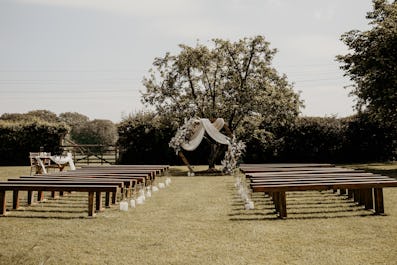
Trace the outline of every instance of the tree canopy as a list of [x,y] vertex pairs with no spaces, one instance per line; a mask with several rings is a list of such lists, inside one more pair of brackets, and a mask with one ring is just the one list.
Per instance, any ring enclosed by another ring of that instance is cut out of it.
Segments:
[[117,128],[115,124],[109,120],[95,119],[82,124],[77,126],[73,127],[73,133],[71,136],[72,140],[79,144],[95,144],[112,145],[116,143],[118,138],[117,133]]
[[357,96],[357,106],[358,110],[365,109],[375,117],[385,122],[390,122],[397,125],[397,1],[391,3],[386,0],[373,0],[373,11],[367,12],[367,17],[372,28],[366,31],[353,30],[346,33],[341,36],[341,40],[349,47],[351,53],[337,56],[337,60],[344,64],[341,67],[354,83],[352,94]]
[[64,112],[59,115],[59,120],[66,123],[67,124],[73,128],[73,127],[85,124],[85,123],[89,122],[89,117],[85,115],[75,112]]
[[213,39],[210,47],[197,43],[195,47],[181,44],[179,54],[173,55],[168,53],[163,57],[154,58],[153,68],[149,70],[149,76],[144,78],[143,83],[147,90],[143,94],[143,103],[154,106],[159,114],[172,117],[179,122],[188,117],[215,118],[220,117],[225,119],[230,129],[235,130],[247,119],[260,116],[260,121],[287,123],[293,120],[299,114],[299,108],[302,104],[298,94],[294,92],[285,75],[281,75],[270,65],[277,50],[270,48],[270,43],[262,36],[241,39],[235,42],[219,39]]
[[26,113],[5,113],[0,116],[1,121],[2,120],[19,121],[32,121],[32,119],[40,120],[43,121],[51,123],[55,123],[59,122],[58,118],[56,114],[48,110],[33,110]]

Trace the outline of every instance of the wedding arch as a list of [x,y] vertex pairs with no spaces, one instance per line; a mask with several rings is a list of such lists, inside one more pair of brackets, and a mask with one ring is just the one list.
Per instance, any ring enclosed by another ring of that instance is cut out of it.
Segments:
[[[183,161],[189,168],[189,175],[194,175],[193,169],[181,150],[194,151],[201,143],[205,135],[207,135],[216,142],[228,146],[225,156],[221,163],[223,167],[223,173],[231,174],[236,167],[237,163],[245,148],[245,144],[241,141],[237,142],[236,138],[225,123],[222,118],[218,118],[212,122],[208,119],[202,118],[192,118],[188,120],[186,118],[184,125],[179,128],[175,135],[171,140],[169,146],[175,150],[176,154],[180,156]],[[228,135],[226,135],[220,132],[223,127]]]

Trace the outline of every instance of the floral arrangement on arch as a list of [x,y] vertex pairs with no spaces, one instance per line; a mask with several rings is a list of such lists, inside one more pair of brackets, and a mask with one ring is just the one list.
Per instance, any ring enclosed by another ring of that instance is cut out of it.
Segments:
[[[233,134],[232,138],[227,137],[228,144],[228,148],[226,152],[225,151],[225,156],[221,163],[223,167],[223,172],[227,174],[232,174],[234,170],[237,166],[237,164],[244,151],[246,146],[244,142],[240,141],[237,141],[236,137]],[[181,150],[183,144],[189,142],[195,131],[195,129],[198,125],[197,120],[198,119],[192,118],[188,120],[185,118],[185,123],[178,129],[174,137],[169,141],[169,146],[174,149],[177,155]]]
[[174,137],[170,140],[169,145],[169,147],[173,148],[177,155],[181,150],[181,148],[182,144],[188,142],[194,133],[194,129],[196,126],[196,122],[194,118],[188,119],[190,120],[185,119],[185,123],[178,129]]
[[223,172],[224,172],[228,174],[232,174],[233,172],[237,167],[238,162],[244,152],[246,147],[245,143],[241,141],[237,141],[236,136],[235,138],[234,134],[230,141],[230,143],[226,152],[225,151],[225,156],[221,163],[223,167]]

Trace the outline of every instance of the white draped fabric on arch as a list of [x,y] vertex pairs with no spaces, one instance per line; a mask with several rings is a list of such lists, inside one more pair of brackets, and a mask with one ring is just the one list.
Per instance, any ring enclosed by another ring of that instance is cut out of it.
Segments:
[[245,144],[241,141],[237,141],[236,137],[232,135],[229,137],[220,132],[222,128],[226,128],[228,130],[225,126],[225,122],[222,118],[218,118],[213,122],[205,118],[193,118],[185,120],[185,124],[179,128],[175,135],[168,144],[175,150],[176,154],[180,156],[189,169],[189,175],[194,175],[193,170],[186,158],[183,154],[181,150],[191,151],[195,150],[200,144],[205,136],[209,137],[216,142],[228,146],[225,156],[221,163],[223,167],[223,172],[232,173],[236,167],[237,163],[245,148]]
[[213,123],[208,119],[195,119],[194,121],[195,125],[193,129],[192,135],[188,141],[189,142],[182,143],[181,146],[184,150],[188,151],[192,151],[196,149],[200,144],[206,133],[215,141],[221,144],[230,145],[230,138],[223,134],[219,132],[223,127],[225,123],[222,118],[217,118]]

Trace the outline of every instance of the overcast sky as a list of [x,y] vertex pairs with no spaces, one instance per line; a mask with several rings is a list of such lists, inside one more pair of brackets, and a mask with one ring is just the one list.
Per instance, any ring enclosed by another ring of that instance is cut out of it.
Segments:
[[341,34],[353,29],[366,30],[368,26],[364,15],[373,8],[371,0],[299,0],[139,0],[0,0],[0,113],[24,113],[31,110],[45,109],[59,114],[63,112],[78,112],[94,119],[108,119],[118,123],[123,116],[145,109],[140,101],[140,91],[145,91],[141,81],[147,73],[155,57],[164,56],[165,52],[178,53],[178,44],[196,45],[197,40],[204,44],[214,38],[221,38],[233,41],[262,34],[278,51],[272,63],[280,73],[285,73],[294,85],[296,91],[300,91],[306,106],[301,113],[306,116],[331,116],[344,117],[353,113],[353,100],[344,87],[349,84],[335,59],[335,55],[347,53],[347,49],[339,39]]

